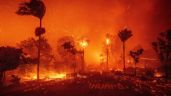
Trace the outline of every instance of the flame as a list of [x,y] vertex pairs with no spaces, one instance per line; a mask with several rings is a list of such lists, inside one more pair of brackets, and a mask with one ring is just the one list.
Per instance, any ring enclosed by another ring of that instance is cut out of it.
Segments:
[[38,77],[34,76],[33,75],[33,79],[36,79]]
[[118,71],[122,72],[124,70],[119,68],[118,68],[114,71]]
[[108,38],[106,38],[106,45],[109,45],[110,43],[110,39]]
[[[56,79],[65,79],[66,77],[66,73],[58,73],[52,72],[48,72],[40,75],[40,79],[47,80],[45,81]],[[26,76],[22,77],[23,81],[36,80],[37,78],[37,74],[35,73],[31,73]]]
[[49,73],[51,74],[47,74],[47,77],[50,79],[58,79],[56,78],[60,79],[64,79],[66,76],[66,74],[64,73]]
[[80,45],[83,49],[87,47],[88,45],[88,41],[86,40],[82,40],[81,42],[80,40]]
[[162,77],[163,76],[161,72],[156,72],[154,76],[160,78],[158,77]]

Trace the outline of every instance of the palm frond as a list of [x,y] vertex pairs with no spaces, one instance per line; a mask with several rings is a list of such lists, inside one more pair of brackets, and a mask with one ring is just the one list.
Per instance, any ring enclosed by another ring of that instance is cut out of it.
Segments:
[[127,29],[125,29],[121,30],[118,34],[118,35],[122,42],[124,42],[130,38],[132,35],[133,37],[132,31]]
[[46,9],[45,5],[44,4],[41,0],[32,0],[29,2],[24,2],[19,5],[19,8],[16,13],[19,15],[30,15],[40,18],[38,19],[42,19],[45,13]]
[[20,4],[19,8],[16,12],[16,14],[21,15],[32,15],[31,12],[30,8],[28,7],[28,3],[26,2],[24,2]]

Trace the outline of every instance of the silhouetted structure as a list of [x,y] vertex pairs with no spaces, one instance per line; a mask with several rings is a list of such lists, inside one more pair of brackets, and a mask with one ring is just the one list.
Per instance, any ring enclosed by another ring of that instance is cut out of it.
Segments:
[[82,38],[79,43],[80,43],[81,50],[78,52],[76,52],[81,54],[81,60],[82,58],[81,62],[82,61],[81,67],[81,71],[84,72],[85,70],[85,49],[88,45],[89,44],[89,40],[85,38]]
[[124,29],[120,31],[119,31],[118,35],[123,44],[123,59],[124,69],[124,73],[125,71],[125,43],[132,35],[133,37],[132,32],[132,31],[127,29],[126,27],[125,29]]
[[109,37],[111,36],[107,33],[106,36],[106,41],[105,39],[106,43],[105,41],[106,45],[106,69],[109,70],[109,47],[111,42]]
[[[39,18],[40,22],[40,26],[36,28],[35,33],[35,34],[39,39],[39,42],[40,41],[41,37],[41,35],[45,33],[45,28],[42,28],[42,19],[44,16],[46,9],[45,5],[44,5],[43,1],[39,0],[32,0],[29,2],[25,2],[21,3],[19,9],[16,13],[20,15],[31,15],[36,17]],[[39,80],[39,73],[40,57],[40,45],[41,47],[40,42],[39,43],[38,46],[39,46],[38,49],[38,58],[37,73],[37,80]]]

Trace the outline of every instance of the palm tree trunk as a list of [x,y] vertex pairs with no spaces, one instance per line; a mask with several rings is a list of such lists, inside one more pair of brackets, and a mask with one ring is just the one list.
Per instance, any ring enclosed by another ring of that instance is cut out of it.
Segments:
[[42,19],[40,17],[40,29],[42,26]]
[[40,71],[39,73],[40,69],[40,36],[37,38],[39,38],[38,47],[38,59],[37,72],[37,80],[39,80],[39,78],[40,74],[39,76]]
[[106,68],[108,72],[109,69],[109,50],[107,46],[106,53],[107,57],[106,64]]
[[85,70],[85,55],[84,57],[85,53],[84,55],[84,50],[83,48],[82,55],[82,72],[86,71]]
[[125,74],[125,42],[123,42],[123,60],[124,70],[123,68]]
[[[40,78],[40,48],[41,44],[40,43],[41,35],[39,35],[38,38],[38,58],[37,71],[37,80],[41,79]],[[40,29],[42,26],[42,19],[40,19]]]

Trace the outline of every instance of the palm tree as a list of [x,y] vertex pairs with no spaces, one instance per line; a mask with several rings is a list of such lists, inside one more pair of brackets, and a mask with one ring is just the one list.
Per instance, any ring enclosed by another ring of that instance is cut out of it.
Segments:
[[130,51],[130,55],[133,59],[134,61],[135,75],[136,77],[136,69],[137,69],[136,65],[139,61],[140,56],[143,52],[144,51],[141,47],[141,49],[139,49],[135,51]]
[[132,31],[127,29],[126,27],[125,29],[124,29],[120,31],[119,31],[118,35],[123,44],[123,59],[124,71],[125,73],[125,43],[132,35],[133,37],[132,32]]
[[39,80],[39,73],[40,57],[40,43],[41,35],[45,33],[45,28],[42,28],[42,20],[44,16],[46,9],[45,5],[44,5],[43,1],[39,0],[30,0],[30,2],[22,2],[19,7],[19,8],[16,13],[19,15],[30,15],[34,16],[38,18],[40,23],[39,27],[37,27],[35,31],[35,35],[37,36],[39,40],[38,49],[38,57],[37,72],[37,80]]

